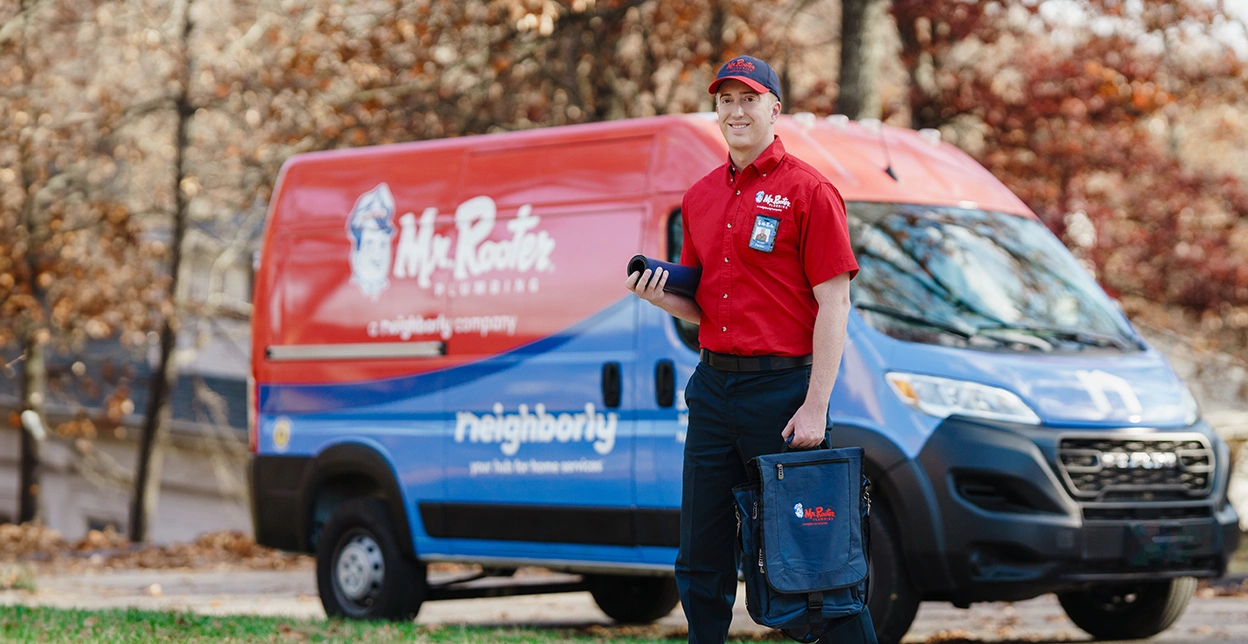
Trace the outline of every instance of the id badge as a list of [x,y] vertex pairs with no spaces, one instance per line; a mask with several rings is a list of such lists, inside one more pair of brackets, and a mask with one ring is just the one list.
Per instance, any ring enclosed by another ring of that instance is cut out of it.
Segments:
[[756,217],[750,237],[749,247],[763,252],[771,252],[774,248],[778,226],[781,221],[777,218],[768,217],[758,214]]

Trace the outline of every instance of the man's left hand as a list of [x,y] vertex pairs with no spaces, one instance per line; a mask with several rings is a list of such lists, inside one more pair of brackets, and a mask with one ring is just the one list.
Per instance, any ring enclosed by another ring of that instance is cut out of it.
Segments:
[[787,424],[781,434],[791,449],[809,449],[819,446],[825,438],[827,407],[814,404],[808,400],[804,402]]

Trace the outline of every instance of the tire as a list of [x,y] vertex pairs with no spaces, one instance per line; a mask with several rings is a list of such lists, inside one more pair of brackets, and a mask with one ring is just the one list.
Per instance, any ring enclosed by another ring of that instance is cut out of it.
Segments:
[[1169,580],[1098,585],[1084,590],[1058,593],[1058,598],[1065,612],[1077,626],[1100,640],[1144,639],[1160,633],[1172,625],[1182,614],[1188,605],[1197,585],[1196,578],[1182,577]]
[[426,566],[410,559],[400,546],[386,505],[378,499],[354,499],[345,502],[335,509],[321,531],[316,554],[318,591],[327,616],[371,620],[375,619],[404,620],[414,618],[427,595]]
[[650,623],[670,613],[680,600],[674,577],[633,577],[610,575],[586,575],[585,580],[595,601],[602,611],[618,623]]
[[901,544],[887,507],[878,499],[873,502],[870,518],[868,607],[879,644],[897,644],[909,629],[917,613],[920,599],[905,570]]

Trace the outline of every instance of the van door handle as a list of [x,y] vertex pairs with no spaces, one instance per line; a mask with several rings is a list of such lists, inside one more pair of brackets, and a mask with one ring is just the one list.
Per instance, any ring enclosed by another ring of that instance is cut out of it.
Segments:
[[674,401],[675,389],[674,366],[671,360],[664,359],[657,362],[655,369],[655,381],[656,401],[659,407],[665,408],[673,405]]
[[621,370],[620,363],[616,362],[608,362],[603,364],[602,375],[602,391],[605,408],[619,408],[621,400]]

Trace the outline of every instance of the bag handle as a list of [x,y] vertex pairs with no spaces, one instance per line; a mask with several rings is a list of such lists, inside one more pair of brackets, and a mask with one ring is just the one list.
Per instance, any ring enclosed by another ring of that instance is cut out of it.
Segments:
[[807,451],[818,449],[831,449],[829,440],[830,430],[825,429],[824,439],[822,440],[820,444],[812,448],[792,448],[790,444],[794,436],[791,436],[785,440],[784,445],[781,450],[781,453]]

